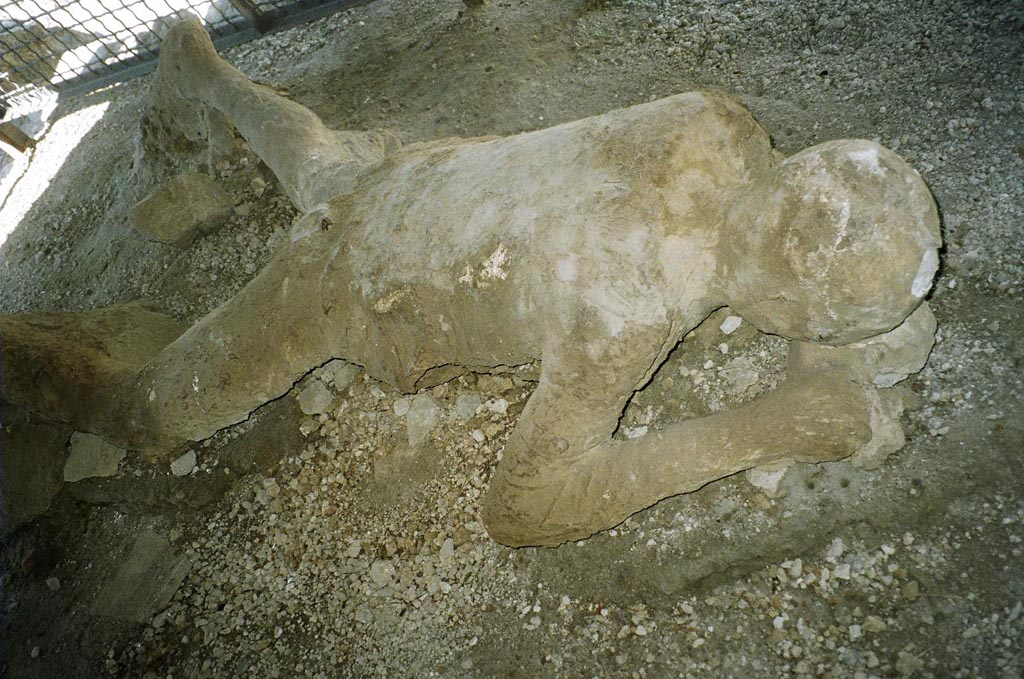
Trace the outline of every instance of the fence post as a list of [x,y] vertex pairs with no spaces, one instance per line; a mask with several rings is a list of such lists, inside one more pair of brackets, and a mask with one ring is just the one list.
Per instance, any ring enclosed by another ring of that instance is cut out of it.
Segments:
[[266,32],[271,27],[272,22],[269,16],[265,13],[254,3],[250,0],[229,0],[232,6],[236,8],[240,14],[253,24],[257,31],[262,34]]

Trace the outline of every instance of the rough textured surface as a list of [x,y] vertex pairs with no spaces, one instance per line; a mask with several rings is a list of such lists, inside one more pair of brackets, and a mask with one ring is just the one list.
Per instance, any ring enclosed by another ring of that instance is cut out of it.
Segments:
[[[246,76],[226,62],[217,59],[213,46],[202,27],[197,30],[172,30],[161,44],[162,57],[154,80],[154,105],[149,113],[150,117],[163,118],[162,125],[173,134],[210,143],[210,160],[223,156],[226,144],[217,144],[223,138],[233,139],[233,135],[219,132],[228,123],[239,131],[255,154],[273,169],[284,190],[298,209],[308,211],[337,196],[352,191],[361,174],[380,163],[383,157],[399,146],[398,138],[389,132],[354,132],[329,130],[316,115],[300,105],[282,99],[266,86],[252,84]],[[159,144],[150,152],[160,155],[164,148]],[[190,112],[184,121],[179,116],[183,110]]]
[[[777,163],[767,134],[735,100],[705,92],[679,95],[527,134],[490,140],[451,140],[384,150],[377,159],[350,145],[335,146],[315,114],[252,83],[218,57],[199,23],[175,25],[164,42],[159,83],[224,114],[282,182],[300,209],[311,209],[310,196],[334,196],[295,224],[288,242],[254,281],[161,352],[113,400],[103,395],[99,412],[76,423],[149,451],[204,439],[288,390],[305,372],[339,356],[406,391],[437,385],[461,373],[544,361],[539,383],[491,483],[484,518],[491,536],[509,545],[554,544],[589,536],[662,499],[748,468],[787,459],[816,462],[848,456],[870,440],[872,387],[858,387],[842,362],[795,361],[785,385],[752,406],[677,425],[663,434],[610,440],[633,393],[649,380],[674,346],[713,311],[729,304],[761,330],[797,341],[847,345],[894,329],[920,304],[938,267],[938,212],[920,176],[893,153],[876,143],[852,140],[823,143]],[[416,396],[409,413],[409,441],[416,448],[432,427],[426,396]],[[325,414],[332,400],[323,381],[313,380],[298,397],[304,413]],[[919,344],[922,364],[932,335],[908,329],[904,343]],[[362,172],[349,182],[336,179],[336,168]]]
[[47,413],[52,419],[73,423],[81,431],[103,433],[105,416],[103,402],[115,394],[124,380],[129,378],[182,332],[182,326],[143,302],[112,306],[85,314],[58,312],[40,312],[0,318],[2,362],[4,381],[4,398],[12,403]]
[[190,474],[196,466],[196,455],[195,451],[189,451],[173,460],[170,465],[170,470],[172,475],[180,477]]
[[436,400],[429,394],[420,394],[412,398],[405,414],[409,445],[414,448],[418,448],[429,439],[433,429],[437,426],[441,410]]
[[61,478],[68,439],[72,432],[67,426],[39,418],[5,401],[2,406],[3,425],[0,429],[0,472],[2,507],[0,521],[3,535],[7,535],[48,510],[52,500],[61,488]]
[[[312,109],[332,128],[395,127],[406,142],[529,131],[686,91],[711,88],[740,96],[787,156],[828,138],[872,138],[895,150],[923,174],[942,208],[946,246],[936,288],[927,299],[939,322],[939,339],[923,372],[906,380],[918,404],[902,417],[908,444],[876,470],[858,470],[846,462],[793,467],[782,482],[787,496],[772,501],[735,479],[659,503],[611,532],[555,549],[504,549],[479,530],[479,495],[532,387],[537,371],[463,377],[435,396],[445,409],[416,490],[388,505],[377,487],[377,471],[407,448],[405,423],[392,407],[404,394],[361,375],[324,419],[297,416],[293,394],[272,404],[278,436],[260,441],[226,432],[198,451],[200,472],[167,486],[167,465],[138,465],[144,476],[71,483],[81,502],[60,493],[50,512],[4,541],[3,671],[18,676],[342,676],[543,677],[812,676],[822,668],[834,676],[992,677],[1021,673],[1020,548],[1021,381],[1021,208],[1019,13],[1011,3],[895,2],[722,3],[687,0],[493,3],[459,18],[459,1],[379,0],[371,5],[231,50],[233,64]],[[3,247],[3,311],[80,310],[150,295],[187,326],[236,293],[282,242],[295,213],[278,184],[251,156],[217,168],[217,178],[241,207],[220,230],[196,242],[185,254],[126,232],[131,151],[148,80],[63,103],[57,123],[3,183],[12,186],[0,223],[20,226]],[[623,429],[657,431],[668,422],[726,409],[775,385],[785,370],[785,342],[755,333],[748,322],[726,336],[716,315],[683,342],[623,416]],[[133,535],[154,523],[198,560],[160,627],[97,619],[82,610],[128,552]],[[484,408],[466,423],[446,415],[461,396],[509,404],[503,413]],[[744,395],[732,393],[726,366],[739,359],[759,377]],[[369,566],[386,558],[396,567],[391,589],[371,585]],[[230,490],[220,503],[192,504],[219,478]],[[455,543],[451,568],[442,569],[439,553],[447,537]]]
[[76,482],[87,478],[116,476],[118,469],[118,465],[126,456],[126,451],[113,445],[94,435],[79,432],[75,432],[70,438],[68,455],[63,470],[63,481],[68,482]]
[[868,339],[837,347],[804,343],[795,346],[792,358],[793,366],[808,370],[821,369],[840,369],[856,381],[884,389],[894,386],[922,369],[935,343],[936,320],[928,304],[923,304],[909,316],[905,322],[891,331]]
[[96,597],[91,610],[97,616],[112,617],[137,622],[148,621],[165,608],[193,566],[188,558],[178,553],[174,545],[163,536],[151,531],[146,531],[138,535],[127,557]]
[[313,380],[299,392],[298,400],[299,406],[303,413],[310,415],[321,414],[329,411],[333,398],[333,396],[327,386],[322,382],[318,380]]
[[145,236],[182,248],[188,248],[197,237],[210,232],[221,226],[231,213],[233,207],[227,195],[209,175],[197,173],[185,173],[159,186],[132,209],[131,217],[133,226]]

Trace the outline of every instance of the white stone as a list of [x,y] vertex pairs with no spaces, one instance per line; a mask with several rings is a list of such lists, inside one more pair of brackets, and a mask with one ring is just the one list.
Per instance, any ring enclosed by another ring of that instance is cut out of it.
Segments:
[[870,423],[872,438],[849,459],[856,466],[867,469],[874,469],[880,466],[890,455],[903,447],[906,441],[900,418],[904,409],[902,396],[898,392],[870,390],[866,392],[870,402]]
[[625,428],[623,431],[627,439],[635,439],[640,438],[647,434],[649,429],[647,425],[644,425],[639,427],[633,428]]
[[774,469],[768,469],[756,468],[750,469],[745,472],[745,478],[751,485],[765,493],[768,497],[777,498],[785,494],[785,490],[782,487],[782,483],[785,477],[788,467]]
[[393,564],[387,560],[378,560],[371,565],[370,572],[370,578],[380,589],[391,585],[395,574],[395,569]]
[[492,412],[500,414],[504,414],[506,412],[508,405],[508,401],[503,398],[496,398],[498,399],[493,399],[487,402],[487,408]]
[[407,428],[409,445],[415,448],[426,442],[438,421],[441,409],[435,398],[427,392],[413,397],[407,416]]
[[845,545],[843,539],[838,537],[833,539],[826,552],[826,560],[831,563],[835,563],[838,558],[841,557],[845,550]]
[[450,567],[454,562],[455,551],[453,539],[449,537],[444,540],[438,554],[441,565],[445,567]]
[[730,315],[724,319],[720,326],[721,332],[727,335],[729,335],[736,331],[741,325],[743,320],[740,316]]
[[476,413],[482,402],[482,400],[479,394],[463,394],[457,398],[454,410],[456,418],[463,423],[468,422]]
[[760,374],[750,359],[745,357],[738,357],[727,362],[722,368],[721,374],[727,383],[727,389],[734,394],[742,394],[759,381]]
[[937,271],[939,262],[938,253],[936,249],[930,249],[925,252],[917,273],[911,287],[911,292],[915,297],[920,298],[924,296],[931,288],[933,280]]
[[396,416],[400,417],[404,417],[409,411],[411,403],[409,398],[404,397],[396,399],[393,405],[393,410]]
[[879,616],[869,615],[865,619],[863,625],[863,629],[867,632],[875,633],[885,631],[887,628],[887,624]]

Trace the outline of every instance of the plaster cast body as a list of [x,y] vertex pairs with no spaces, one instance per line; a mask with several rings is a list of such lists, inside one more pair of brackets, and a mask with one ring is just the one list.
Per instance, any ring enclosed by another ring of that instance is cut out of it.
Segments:
[[[552,544],[588,536],[661,499],[735,472],[784,460],[817,461],[847,457],[866,445],[900,410],[876,392],[921,367],[931,346],[935,323],[922,300],[937,266],[938,218],[922,180],[891,151],[866,141],[824,143],[779,164],[765,132],[742,106],[723,95],[685,94],[506,139],[448,140],[402,147],[385,133],[332,133],[311,113],[253,84],[218,58],[196,23],[175,28],[163,49],[159,97],[198,101],[232,121],[306,215],[293,226],[289,241],[245,289],[153,356],[101,389],[97,407],[71,423],[136,448],[161,449],[207,437],[288,390],[305,372],[333,358],[344,358],[409,393],[460,374],[542,361],[540,381],[505,449],[483,511],[491,535],[507,544]],[[785,383],[773,393],[735,411],[674,425],[637,440],[612,439],[624,407],[686,333],[727,304],[763,331],[781,334],[800,343]]]

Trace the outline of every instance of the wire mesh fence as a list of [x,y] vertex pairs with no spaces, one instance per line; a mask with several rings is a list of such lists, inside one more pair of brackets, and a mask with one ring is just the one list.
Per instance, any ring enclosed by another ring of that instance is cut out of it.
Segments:
[[9,0],[0,7],[0,115],[5,111],[8,115],[44,88],[63,93],[87,91],[151,71],[155,66],[161,38],[177,17],[187,13],[203,19],[218,49],[240,43],[272,30],[276,30],[368,1],[364,0]]

